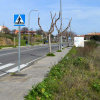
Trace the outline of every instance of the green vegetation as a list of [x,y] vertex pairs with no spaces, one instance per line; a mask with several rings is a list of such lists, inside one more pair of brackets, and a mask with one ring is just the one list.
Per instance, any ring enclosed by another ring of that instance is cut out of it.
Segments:
[[0,37],[4,37],[12,40],[13,42],[13,35],[9,34],[1,34]]
[[56,56],[52,53],[49,53],[45,56]]
[[97,47],[97,44],[94,42],[90,42],[92,41],[85,43],[85,47],[84,48],[80,47],[79,48],[73,47],[69,52],[57,65],[53,66],[49,73],[47,74],[47,78],[45,78],[43,82],[40,83],[35,86],[34,85],[30,91],[26,97],[25,95],[25,100],[100,100],[100,65],[100,54],[99,56],[100,51],[100,47]]
[[12,75],[16,74],[14,71],[13,73],[9,73]]
[[6,45],[4,46],[0,46],[0,49],[7,47],[11,47],[16,48],[18,47],[12,45],[10,46]]
[[[21,39],[20,42],[21,44],[19,45],[24,46],[26,45],[25,41],[27,41],[25,39]],[[18,43],[18,39],[14,39],[16,40],[14,41]]]
[[[30,41],[30,45],[36,45],[43,44],[44,40],[46,42],[47,39],[44,38],[42,41],[41,36],[42,35],[30,35],[31,42]],[[17,47],[18,45],[18,41],[19,41],[18,37],[18,33],[17,35],[15,34],[6,33],[2,33],[1,35],[0,33],[0,37],[4,37],[5,38],[13,40],[10,42],[14,43],[14,36],[15,38],[15,43]],[[20,39],[21,46],[25,46],[26,45],[25,41],[27,40],[28,42],[28,37],[29,35],[27,34],[21,34],[21,41]],[[9,46],[10,45],[6,46],[7,44],[3,47],[11,47]],[[33,39],[33,37],[34,37],[34,38]],[[1,45],[2,45],[2,44],[1,43]]]
[[17,46],[12,46],[13,48],[17,48]]
[[65,48],[62,48],[63,51]]
[[99,41],[100,41],[100,36],[96,35],[94,35],[90,37],[90,40]]
[[57,50],[56,52],[63,52],[61,50]]

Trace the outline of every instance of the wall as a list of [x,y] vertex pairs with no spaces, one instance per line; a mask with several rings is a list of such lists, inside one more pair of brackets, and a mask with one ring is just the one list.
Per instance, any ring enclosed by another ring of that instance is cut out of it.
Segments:
[[1,31],[3,27],[3,26],[0,25],[0,33]]

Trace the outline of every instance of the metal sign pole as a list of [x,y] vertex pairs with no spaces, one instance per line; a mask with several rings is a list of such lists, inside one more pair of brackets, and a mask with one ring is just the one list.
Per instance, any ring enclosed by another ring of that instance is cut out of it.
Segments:
[[20,25],[19,27],[19,43],[18,56],[18,72],[20,72]]
[[20,71],[20,63],[21,65],[20,60],[20,34],[21,26],[25,26],[25,14],[14,14],[14,26],[18,26],[19,32],[19,42],[18,55],[18,74]]

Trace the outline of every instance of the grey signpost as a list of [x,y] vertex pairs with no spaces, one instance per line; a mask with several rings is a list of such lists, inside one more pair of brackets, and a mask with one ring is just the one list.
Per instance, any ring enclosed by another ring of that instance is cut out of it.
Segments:
[[19,44],[18,55],[19,53],[18,58],[18,72],[20,72],[20,26],[18,26],[19,28]]
[[25,26],[25,14],[15,14],[14,17],[14,26],[18,26],[19,32],[19,42],[18,55],[18,72],[20,72],[20,34],[21,26]]

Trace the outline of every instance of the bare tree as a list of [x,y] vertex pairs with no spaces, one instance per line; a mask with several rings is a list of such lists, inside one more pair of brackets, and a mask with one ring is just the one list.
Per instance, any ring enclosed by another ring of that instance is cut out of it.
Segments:
[[15,34],[16,29],[14,29],[10,32],[13,34]]
[[28,33],[28,28],[27,27],[23,27],[21,30],[21,33],[25,33],[23,34]]
[[37,35],[43,35],[43,32],[41,32],[41,29],[37,29],[36,31]]
[[38,24],[41,30],[45,35],[45,36],[49,36],[49,53],[51,53],[51,34],[52,34],[54,30],[54,26],[56,23],[60,18],[60,13],[59,11],[59,15],[58,19],[55,20],[55,22],[53,22],[56,15],[56,12],[54,16],[53,17],[51,12],[50,11],[51,15],[51,20],[52,20],[50,28],[48,32],[47,33],[43,31],[43,30],[40,24],[40,18],[38,16]]
[[66,31],[67,31],[70,26],[71,21],[72,19],[71,17],[71,20],[70,20],[68,25],[65,29],[64,31],[60,32],[62,26],[62,22],[59,29],[58,28],[55,22],[55,26],[57,31],[58,31],[59,41],[58,44],[59,42],[59,51],[60,49],[61,44],[60,46],[61,42],[60,39],[61,41],[61,35]]
[[16,29],[13,29],[11,32],[14,38],[14,47],[15,45],[15,37],[16,37],[15,33]]

